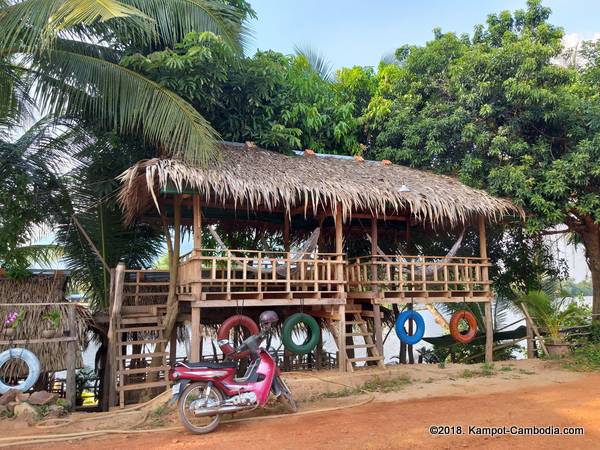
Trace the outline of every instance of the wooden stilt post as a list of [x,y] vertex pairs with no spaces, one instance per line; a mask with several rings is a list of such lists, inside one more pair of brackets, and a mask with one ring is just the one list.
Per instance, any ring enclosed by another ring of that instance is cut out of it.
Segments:
[[[336,265],[336,281],[343,281],[344,276],[343,257],[343,234],[342,223],[343,219],[341,202],[336,205],[335,226],[335,235]],[[338,341],[339,357],[338,355],[339,370],[343,372],[347,370],[346,333],[346,326],[345,303],[338,306],[339,324]],[[345,298],[345,288],[343,283],[339,283],[337,286],[337,290],[340,295],[340,297]]]
[[535,357],[535,352],[534,341],[533,332],[528,320],[526,320],[526,331],[527,341],[526,339],[527,347],[527,359],[531,359]]
[[194,239],[193,246],[194,244],[193,251],[195,255],[199,255],[202,245],[202,232],[201,228],[202,224],[201,209],[201,200],[199,194],[193,194],[193,235]]
[[284,250],[286,253],[290,251],[290,222],[289,211],[284,211],[284,223],[283,232],[284,246]]
[[377,263],[378,243],[378,230],[377,217],[374,215],[371,220],[371,254],[372,252],[371,270],[372,290],[374,294],[373,302],[374,324],[374,339],[379,355],[383,355],[383,342],[380,306],[377,302],[379,287],[377,283],[378,277],[376,261]]
[[123,295],[125,271],[125,264],[119,263],[114,272],[114,287],[113,298],[109,321],[108,342],[108,359],[111,363],[106,367],[110,368],[110,383],[104,388],[108,390],[109,402],[109,407],[117,405],[117,372],[120,368],[123,362],[117,359],[120,354],[118,344],[118,327],[120,320],[121,308],[123,299]]
[[[67,344],[66,366],[67,370],[66,381],[66,398],[70,410],[74,410],[76,405],[76,370],[77,348],[77,342],[74,340],[70,340]],[[75,305],[71,305],[68,310],[68,316],[69,338],[77,338],[77,330],[75,314]]]
[[486,229],[484,216],[479,216],[479,230],[480,252],[480,256],[484,265],[482,271],[483,290],[489,292],[487,300],[485,304],[485,320],[486,336],[485,361],[489,363],[493,362],[493,335],[494,329],[492,313],[492,296],[489,284],[489,276],[487,264],[488,262]]
[[200,359],[200,347],[201,325],[201,308],[197,306],[192,306],[191,329],[191,362],[198,362]]
[[176,363],[177,351],[177,330],[175,327],[171,334],[170,338],[169,349],[169,362],[172,367],[174,367]]

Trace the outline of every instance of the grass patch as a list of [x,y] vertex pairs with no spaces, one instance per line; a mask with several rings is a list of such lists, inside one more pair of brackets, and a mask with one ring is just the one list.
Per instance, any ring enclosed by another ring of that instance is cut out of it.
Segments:
[[462,378],[468,378],[466,379],[477,377],[488,377],[497,374],[493,364],[485,363],[478,369],[466,369],[460,373],[459,377]]
[[511,366],[502,366],[499,370],[504,372],[508,372],[513,371],[513,367]]
[[405,386],[412,383],[412,380],[407,376],[401,376],[395,378],[383,380],[376,378],[372,380],[366,382],[362,385],[360,390],[371,392],[391,392],[396,391],[401,389]]
[[44,419],[49,413],[49,405],[42,405],[38,407],[37,407],[35,411],[35,420],[40,421]]
[[532,375],[537,374],[535,373],[537,372],[524,369],[519,369],[519,373],[527,375]]
[[361,385],[354,388],[347,387],[339,391],[322,393],[317,395],[311,399],[314,400],[325,398],[341,398],[359,394],[365,392],[384,392],[382,393],[392,392],[400,390],[405,386],[412,383],[410,377],[404,375],[399,377],[388,379],[381,379],[377,377],[367,381]]
[[579,371],[596,371],[600,370],[600,344],[596,343],[586,345],[575,350],[571,356],[564,362],[563,366],[568,369]]
[[149,425],[153,427],[160,427],[165,425],[166,421],[166,417],[170,410],[167,405],[158,405],[149,415]]

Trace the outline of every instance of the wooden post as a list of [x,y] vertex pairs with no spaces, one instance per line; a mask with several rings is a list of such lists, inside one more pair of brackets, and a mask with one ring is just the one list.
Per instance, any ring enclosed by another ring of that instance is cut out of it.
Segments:
[[177,330],[175,327],[172,332],[170,337],[169,350],[169,358],[170,364],[173,368],[174,367],[176,363],[177,351]]
[[[343,256],[343,235],[342,222],[343,218],[342,211],[342,207],[341,203],[338,203],[336,208],[335,223],[335,238],[336,260],[337,261],[336,268],[337,291],[341,297],[345,298],[344,294],[345,290],[344,284],[342,282],[344,277]],[[345,303],[338,306],[339,321],[338,344],[339,354],[338,358],[339,370],[343,372],[347,371],[346,331]]]
[[284,211],[284,223],[283,232],[284,246],[284,250],[286,253],[290,251],[290,220],[289,211]]
[[[74,410],[76,405],[76,372],[77,344],[76,340],[72,340],[67,343],[66,367],[67,369],[66,382],[66,399],[70,410]],[[77,328],[75,314],[75,305],[71,305],[68,310],[68,319],[69,337],[73,338],[77,338]]]
[[201,209],[201,200],[199,194],[193,194],[193,233],[194,239],[193,246],[193,251],[195,255],[199,255],[202,245],[202,232],[201,228],[202,224]]
[[[101,408],[103,412],[108,411],[110,406],[112,406],[110,402],[110,394],[112,378],[112,372],[115,361],[111,349],[111,343],[107,333],[107,350],[104,356],[104,370],[102,384],[102,399]],[[115,269],[110,269],[109,299],[108,308],[108,314],[110,318],[114,302],[115,283],[116,279],[115,274]],[[113,359],[110,359],[112,355]]]
[[196,306],[192,306],[191,331],[191,362],[198,362],[200,359],[200,346],[201,324],[201,311],[200,307]]
[[377,265],[376,266],[378,250],[378,230],[377,217],[374,215],[371,220],[371,250],[372,254],[371,269],[371,281],[375,284],[372,284],[372,290],[374,294],[373,302],[374,324],[374,340],[378,351],[380,355],[383,355],[383,341],[380,309],[380,305],[376,302],[378,297],[379,287],[377,283],[378,280]]
[[535,357],[535,351],[533,333],[531,326],[528,320],[526,320],[526,325],[527,341],[526,339],[527,347],[527,359],[531,359]]
[[[490,291],[489,280],[488,268],[487,241],[485,221],[484,216],[479,216],[479,230],[480,252],[481,261],[484,265],[482,271],[483,291]],[[493,334],[494,330],[492,314],[492,296],[490,292],[485,305],[485,320],[486,336],[485,359],[486,363],[491,363],[493,360]]]
[[123,290],[125,271],[125,265],[120,262],[114,272],[114,288],[112,306],[110,312],[108,338],[108,357],[109,363],[106,368],[110,368],[110,383],[104,388],[108,390],[109,402],[109,406],[115,406],[117,403],[117,393],[116,388],[118,364],[117,363],[118,350],[117,343],[117,331],[120,315],[123,296]]

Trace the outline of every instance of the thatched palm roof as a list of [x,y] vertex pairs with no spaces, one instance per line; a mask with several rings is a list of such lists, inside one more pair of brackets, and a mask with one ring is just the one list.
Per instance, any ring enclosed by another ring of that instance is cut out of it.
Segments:
[[[48,325],[43,316],[52,311],[58,311],[61,315],[59,332],[62,333],[68,326],[68,310],[70,306],[65,303],[65,292],[67,281],[67,275],[61,272],[56,272],[50,275],[46,274],[35,275],[22,279],[11,279],[3,277],[0,273],[0,328],[4,328],[4,321],[10,312],[23,313],[24,317],[21,325],[17,327],[14,339],[21,340],[43,339],[42,332]],[[67,342],[63,343],[41,343],[18,345],[18,347],[24,347],[32,351],[40,360],[43,371],[60,371],[66,369]],[[91,319],[88,309],[77,305],[76,310],[76,318],[78,342],[80,349],[86,345],[86,330]],[[78,352],[77,364],[79,368],[82,364],[81,356]],[[0,345],[0,352],[14,346]],[[6,375],[4,367],[2,375]]]
[[[167,159],[153,159],[140,161],[120,176],[123,186],[119,198],[129,221],[151,208],[153,202],[158,206],[158,191],[162,189],[174,189],[178,192],[193,191],[201,193],[207,203],[233,203],[238,206],[290,211],[300,206],[314,211],[325,208],[334,211],[339,201],[346,217],[357,211],[367,211],[382,214],[409,213],[420,220],[435,223],[463,224],[479,214],[496,221],[506,214],[522,213],[509,200],[496,198],[483,191],[471,188],[452,178],[385,162],[363,161],[329,155],[286,155],[261,149],[251,144],[221,143],[221,159],[204,168],[193,167],[179,160]],[[399,188],[405,184],[410,192],[402,192]]]

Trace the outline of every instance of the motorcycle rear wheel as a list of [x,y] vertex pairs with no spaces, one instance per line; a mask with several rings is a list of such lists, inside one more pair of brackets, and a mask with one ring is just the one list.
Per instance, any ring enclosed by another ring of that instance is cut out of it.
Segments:
[[[196,417],[190,409],[191,402],[206,395],[207,383],[203,382],[197,382],[188,385],[180,397],[178,404],[178,410],[181,422],[190,432],[197,434],[205,434],[211,432],[217,428],[221,420],[221,416],[219,413],[212,416]],[[216,387],[212,386],[210,390],[209,399],[220,404],[223,402],[223,397],[220,391]]]

